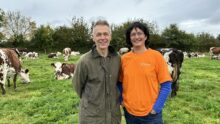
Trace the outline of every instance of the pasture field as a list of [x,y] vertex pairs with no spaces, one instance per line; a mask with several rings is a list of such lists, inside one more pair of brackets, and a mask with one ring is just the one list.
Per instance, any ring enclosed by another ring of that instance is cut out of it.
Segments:
[[[77,124],[79,99],[73,89],[71,79],[59,81],[54,79],[53,68],[49,65],[53,62],[59,61],[63,62],[63,58],[55,59],[50,59],[45,55],[40,54],[40,58],[33,60],[23,60],[23,66],[28,68],[30,71],[31,84],[21,84],[19,79],[17,82],[17,90],[14,92],[13,85],[8,88],[6,84],[6,95],[4,96],[0,95],[0,124],[73,124],[73,123]],[[204,58],[193,58],[184,60],[182,71],[180,78],[180,87],[178,94],[175,98],[169,98],[163,111],[163,116],[165,124],[220,124],[220,60],[212,60],[208,57]],[[73,57],[66,63],[76,63],[80,56]],[[121,124],[125,124],[124,119],[123,119]]]

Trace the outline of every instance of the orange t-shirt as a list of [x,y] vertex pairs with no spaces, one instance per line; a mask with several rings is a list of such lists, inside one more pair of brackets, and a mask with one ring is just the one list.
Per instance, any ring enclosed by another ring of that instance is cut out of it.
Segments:
[[168,71],[168,68],[166,63],[162,55],[157,51],[150,49],[149,49],[142,53],[136,53],[130,52],[122,56],[122,69],[120,79],[122,81],[123,93],[122,92],[123,100],[123,104],[128,112],[133,115],[140,116],[144,116],[148,114],[152,109],[154,104],[156,101],[159,94],[160,83],[163,83],[167,81],[171,81],[172,79]]

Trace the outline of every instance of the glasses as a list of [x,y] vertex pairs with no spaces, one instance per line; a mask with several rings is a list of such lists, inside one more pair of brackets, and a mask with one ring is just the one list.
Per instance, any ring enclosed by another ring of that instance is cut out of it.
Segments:
[[134,33],[129,34],[131,35],[129,36],[134,37],[137,35],[138,36],[143,36],[145,34],[142,32],[138,32]]
[[109,33],[105,32],[103,33],[98,33],[94,35],[97,37],[101,37],[102,35],[106,37],[110,35]]

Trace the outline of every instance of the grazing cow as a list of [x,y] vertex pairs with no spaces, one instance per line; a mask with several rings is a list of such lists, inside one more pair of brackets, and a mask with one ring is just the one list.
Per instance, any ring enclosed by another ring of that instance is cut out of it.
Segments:
[[15,90],[16,88],[16,80],[18,73],[21,77],[21,81],[22,79],[24,83],[30,83],[29,74],[29,70],[27,69],[25,70],[21,68],[21,63],[18,57],[18,56],[17,52],[13,49],[7,48],[4,48],[0,49],[0,83],[3,96],[6,92],[5,87],[6,78],[8,81],[8,86],[10,86],[10,80],[11,76],[13,78],[14,88]]
[[65,62],[66,61],[68,61],[68,59],[71,54],[71,48],[64,48],[63,53]]
[[25,56],[26,60],[27,58],[34,59],[38,58],[38,53],[34,52],[28,52]]
[[179,88],[179,83],[178,81],[180,73],[181,75],[180,69],[181,69],[184,57],[183,52],[179,50],[170,48],[170,49],[165,50],[161,51],[160,51],[163,55],[165,59],[166,63],[167,61],[169,71],[173,80],[172,87],[171,97],[173,97],[177,95],[177,92]]
[[210,50],[211,59],[220,59],[220,47],[211,47]]
[[78,51],[72,51],[71,54],[73,56],[80,55],[80,52]]
[[70,64],[58,62],[54,63],[51,63],[51,66],[54,67],[55,71],[55,79],[59,80],[68,79],[72,77],[75,69],[75,64]]
[[205,54],[200,52],[198,52],[197,55],[198,58],[202,58],[205,57]]
[[129,50],[129,48],[125,47],[119,49],[119,54],[122,55],[125,53],[127,53]]
[[48,58],[58,58],[58,57],[57,53],[49,53],[48,56]]
[[31,52],[26,48],[17,48],[17,50],[18,50],[20,55],[25,55],[29,52]]

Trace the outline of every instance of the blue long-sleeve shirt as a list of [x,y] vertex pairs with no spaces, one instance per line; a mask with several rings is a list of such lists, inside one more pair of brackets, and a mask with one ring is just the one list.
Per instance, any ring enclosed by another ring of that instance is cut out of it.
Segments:
[[153,107],[153,108],[156,112],[157,113],[161,112],[163,108],[167,98],[169,95],[171,91],[171,84],[173,84],[169,81],[166,82],[161,84],[160,92],[158,97]]
[[121,82],[117,82],[117,86],[120,92],[120,95],[119,100],[121,104],[123,100],[122,95],[123,88],[122,87],[122,83]]

